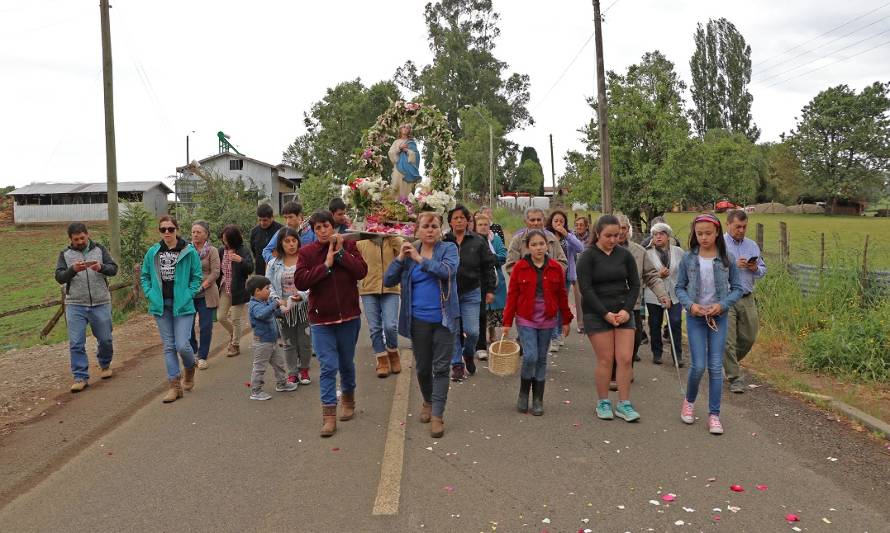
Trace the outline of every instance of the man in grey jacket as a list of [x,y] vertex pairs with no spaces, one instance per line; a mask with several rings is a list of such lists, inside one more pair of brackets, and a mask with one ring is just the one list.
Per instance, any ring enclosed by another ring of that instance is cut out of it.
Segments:
[[118,266],[105,248],[91,240],[86,226],[78,221],[69,225],[67,231],[71,244],[59,254],[55,272],[55,281],[65,285],[65,305],[69,339],[71,366],[74,381],[70,390],[74,393],[84,390],[89,384],[89,365],[85,347],[86,343],[86,326],[89,325],[98,343],[97,356],[101,379],[108,379],[113,375],[110,366],[113,355],[111,296],[106,278],[117,274]]

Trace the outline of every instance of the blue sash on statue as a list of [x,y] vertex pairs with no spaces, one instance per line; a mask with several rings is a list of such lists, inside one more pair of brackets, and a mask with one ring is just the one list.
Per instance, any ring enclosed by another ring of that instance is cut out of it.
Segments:
[[404,176],[403,181],[410,183],[414,183],[420,181],[421,177],[419,172],[420,156],[415,140],[409,139],[407,142],[407,149],[414,153],[416,163],[412,164],[409,160],[409,156],[408,152],[401,152],[396,167],[399,172]]

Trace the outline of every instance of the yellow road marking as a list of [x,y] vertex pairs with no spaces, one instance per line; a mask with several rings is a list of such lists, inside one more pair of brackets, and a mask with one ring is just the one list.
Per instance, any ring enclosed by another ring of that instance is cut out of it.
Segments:
[[[398,514],[404,456],[405,429],[407,422],[407,413],[412,370],[411,365],[405,364],[397,379],[393,398],[391,411],[377,492],[372,515],[393,515]],[[407,351],[410,355],[409,350],[402,350],[403,362]]]

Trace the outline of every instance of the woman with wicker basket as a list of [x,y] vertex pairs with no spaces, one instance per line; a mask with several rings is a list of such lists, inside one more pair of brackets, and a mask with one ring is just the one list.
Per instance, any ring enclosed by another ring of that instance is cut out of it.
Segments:
[[443,418],[449,385],[448,371],[454,347],[454,338],[459,329],[460,308],[456,281],[459,259],[457,245],[441,240],[441,218],[436,212],[421,212],[417,221],[417,236],[420,240],[414,244],[407,242],[402,244],[399,255],[391,262],[384,276],[384,285],[388,287],[401,285],[401,303],[399,321],[399,335],[411,338],[417,376],[423,399],[419,420],[423,423],[431,423],[430,433],[432,438],[441,438],[445,432]]
[[[524,235],[525,245],[531,252],[515,265],[511,275],[504,314],[503,336],[507,336],[515,316],[522,350],[522,365],[519,397],[517,403],[518,412],[528,413],[530,388],[533,398],[531,413],[536,416],[543,415],[543,398],[546,376],[547,354],[553,329],[561,324],[563,337],[568,335],[573,317],[568,302],[565,276],[559,263],[547,256],[548,243],[546,236],[542,230],[532,229]],[[562,324],[558,323],[560,316]]]

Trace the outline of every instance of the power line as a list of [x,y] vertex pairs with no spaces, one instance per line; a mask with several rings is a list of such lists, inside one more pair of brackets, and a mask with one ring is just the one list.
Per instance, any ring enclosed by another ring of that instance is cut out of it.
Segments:
[[786,82],[806,76],[814,72],[833,65],[843,62],[881,47],[883,46],[890,45],[890,40],[888,40],[852,55],[815,68],[801,74],[782,80],[776,82],[766,86],[764,89],[772,87],[786,83]]
[[808,44],[845,26],[884,8],[890,6],[890,2],[888,2],[874,9],[847,21],[825,32],[824,32],[809,40],[794,46],[778,54],[769,57],[755,64],[755,66],[761,66],[775,58],[780,57],[805,45]]
[[843,47],[811,60],[792,68],[758,81],[761,84],[780,77],[793,71],[820,60],[847,49],[858,45],[873,38],[890,32],[890,29],[884,31]]
[[535,106],[535,110],[545,101],[556,87],[562,80],[583,52],[594,37],[594,33],[592,32],[581,47],[576,54],[542,98]]
[[621,0],[614,0],[613,2],[602,11],[602,15],[604,15],[616,4]]
[[890,18],[890,15],[876,20],[871,23],[849,32],[838,37],[836,37],[826,42],[812,50],[806,50],[792,57],[767,67],[759,73],[760,75],[779,66],[811,53],[830,44],[863,30]]

